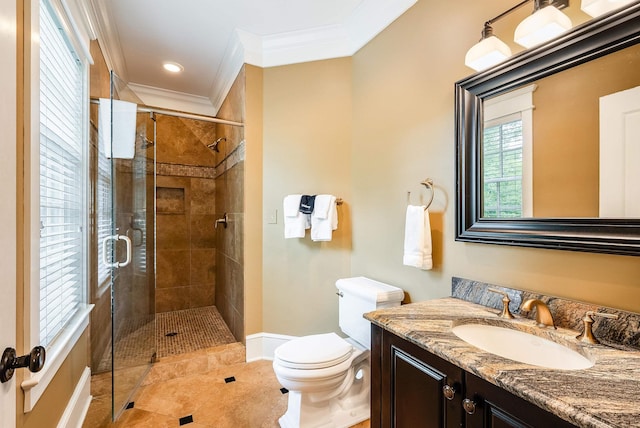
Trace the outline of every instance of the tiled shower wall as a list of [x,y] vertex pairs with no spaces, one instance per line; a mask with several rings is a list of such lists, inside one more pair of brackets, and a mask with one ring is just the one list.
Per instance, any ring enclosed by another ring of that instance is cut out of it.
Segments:
[[216,233],[214,227],[216,216],[215,161],[214,154],[206,146],[216,139],[215,124],[181,118],[157,115],[156,218],[157,273],[156,284],[156,312],[163,312],[214,305],[216,282]]
[[[221,218],[226,212],[229,219],[229,226],[225,229],[218,227],[216,235],[216,282],[215,299],[217,308],[237,340],[244,342],[244,267],[244,166],[245,152],[244,127],[224,125],[218,124],[217,129],[218,135],[226,137],[227,141],[222,143],[220,153],[216,153],[216,177],[215,181],[216,197],[216,217]],[[218,113],[218,117],[229,120],[244,122],[244,84],[245,76],[243,67]]]

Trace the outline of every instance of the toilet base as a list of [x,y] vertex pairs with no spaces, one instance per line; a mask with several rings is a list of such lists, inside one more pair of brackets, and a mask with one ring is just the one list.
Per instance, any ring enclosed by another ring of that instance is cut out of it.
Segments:
[[308,394],[290,391],[289,394],[287,411],[279,420],[280,428],[346,428],[357,424],[370,418],[370,411],[369,394],[366,394],[366,399],[361,395],[356,401],[347,397],[341,400],[337,398],[331,399],[328,404],[326,401],[313,403]]

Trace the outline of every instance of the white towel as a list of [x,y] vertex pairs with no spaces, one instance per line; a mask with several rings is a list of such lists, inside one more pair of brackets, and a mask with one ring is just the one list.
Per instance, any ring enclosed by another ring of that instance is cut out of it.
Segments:
[[332,232],[337,229],[338,223],[337,206],[336,202],[337,198],[332,195],[317,195],[315,199],[314,211],[311,216],[311,237],[313,241],[331,241],[332,237]]
[[310,215],[301,213],[299,211],[300,201],[302,194],[295,194],[293,195],[289,195],[285,197],[283,202],[284,224],[284,231],[285,239],[294,238],[304,238],[306,229],[310,228]]
[[406,213],[405,235],[403,265],[416,267],[424,270],[428,270],[432,269],[432,248],[430,224],[428,210],[423,206],[416,206],[408,205]]
[[98,124],[99,132],[98,137],[105,156],[108,158],[133,159],[135,154],[136,128],[136,122],[137,104],[118,100],[113,100],[101,98],[99,106],[99,119]]

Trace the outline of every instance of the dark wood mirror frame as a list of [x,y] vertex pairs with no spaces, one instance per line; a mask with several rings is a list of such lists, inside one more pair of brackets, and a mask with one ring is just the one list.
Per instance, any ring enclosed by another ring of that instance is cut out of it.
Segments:
[[499,65],[461,80],[455,84],[456,182],[457,191],[456,204],[456,241],[472,242],[640,256],[640,219],[578,218],[537,218],[495,219],[481,218],[481,147],[483,120],[483,100],[507,92],[542,78],[630,46],[640,42],[640,2],[626,9],[608,14],[576,27],[564,35],[546,44],[520,53]]

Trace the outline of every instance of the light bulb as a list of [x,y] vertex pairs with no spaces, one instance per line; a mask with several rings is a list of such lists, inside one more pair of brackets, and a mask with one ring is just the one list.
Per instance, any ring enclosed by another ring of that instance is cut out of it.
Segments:
[[633,2],[635,0],[582,0],[581,5],[581,10],[593,17],[597,17],[606,13],[613,10],[618,9]]
[[553,6],[549,5],[540,9],[522,21],[516,28],[514,38],[516,43],[527,48],[538,45],[552,39],[570,29],[572,26],[571,20],[563,13]]
[[511,50],[505,43],[495,36],[492,35],[486,38],[485,38],[470,48],[465,57],[465,65],[477,71],[480,71],[486,69],[503,61],[511,56]]

